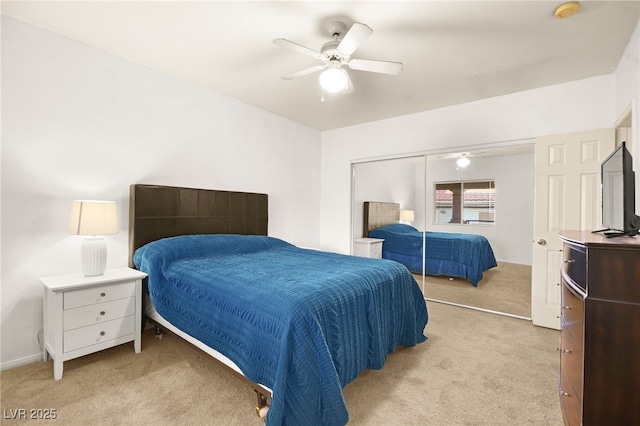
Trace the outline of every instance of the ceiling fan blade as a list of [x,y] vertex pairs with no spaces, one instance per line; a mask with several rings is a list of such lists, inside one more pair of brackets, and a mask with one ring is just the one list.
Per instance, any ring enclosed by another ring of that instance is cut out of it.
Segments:
[[355,90],[355,88],[349,75],[347,71],[347,86],[345,90],[345,93],[348,94],[353,93]]
[[319,65],[302,70],[286,76],[283,76],[282,79],[286,80],[290,80],[315,72],[320,71],[327,67],[328,65],[326,64],[324,65]]
[[346,56],[351,55],[373,32],[371,28],[364,24],[358,23],[353,23],[353,24],[340,43],[337,48],[337,50]]
[[362,71],[366,71],[380,73],[395,75],[399,74],[403,68],[403,64],[398,62],[381,61],[361,59],[351,59],[348,64],[351,69]]
[[284,47],[305,55],[313,57],[322,61],[326,63],[327,59],[321,53],[313,50],[304,46],[298,44],[282,38],[273,39],[273,43],[279,46]]

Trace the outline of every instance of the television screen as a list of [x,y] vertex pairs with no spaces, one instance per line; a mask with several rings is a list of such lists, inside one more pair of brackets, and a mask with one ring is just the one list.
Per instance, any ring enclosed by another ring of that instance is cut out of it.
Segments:
[[601,164],[602,201],[602,223],[605,229],[596,232],[603,232],[608,237],[624,235],[632,236],[637,234],[640,227],[640,218],[635,213],[635,175],[632,168],[633,161],[624,141],[620,146]]
[[602,221],[604,226],[611,230],[624,231],[624,198],[623,151],[619,147],[602,165]]

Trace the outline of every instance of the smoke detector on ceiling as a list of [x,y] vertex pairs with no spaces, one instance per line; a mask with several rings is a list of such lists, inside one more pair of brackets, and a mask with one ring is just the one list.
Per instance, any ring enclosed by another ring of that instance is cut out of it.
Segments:
[[562,4],[555,9],[554,16],[559,19],[565,19],[570,17],[577,13],[580,7],[579,2],[573,1]]

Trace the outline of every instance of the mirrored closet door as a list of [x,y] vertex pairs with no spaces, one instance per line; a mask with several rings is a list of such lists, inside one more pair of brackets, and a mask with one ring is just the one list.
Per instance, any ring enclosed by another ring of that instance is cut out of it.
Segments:
[[[533,220],[534,141],[528,141],[463,151],[432,153],[378,160],[356,162],[352,163],[352,250],[367,232],[363,229],[364,203],[370,201],[398,203],[401,211],[413,211],[413,221],[409,222],[398,218],[399,222],[409,223],[419,231],[426,231],[425,253],[435,248],[427,233],[470,234],[484,236],[489,242],[499,265],[485,271],[476,286],[466,279],[444,274],[414,273],[427,299],[490,311],[528,319],[531,315],[531,271]],[[469,161],[458,162],[463,157]],[[424,270],[425,260],[423,256],[422,263]]]

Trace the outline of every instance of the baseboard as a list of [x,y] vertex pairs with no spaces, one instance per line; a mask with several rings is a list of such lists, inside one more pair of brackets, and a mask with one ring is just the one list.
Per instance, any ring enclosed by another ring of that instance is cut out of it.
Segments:
[[0,370],[6,370],[17,367],[37,362],[42,361],[43,357],[42,353],[39,353],[26,357],[11,361],[0,363]]
[[532,267],[531,263],[521,263],[512,261],[508,261],[496,259],[498,265],[503,264],[507,264],[519,266],[523,266]]
[[451,302],[436,299],[426,298],[425,296],[425,301],[427,301],[449,305],[454,306],[465,308],[498,315],[529,321],[533,320],[529,317],[523,316],[487,309]]

